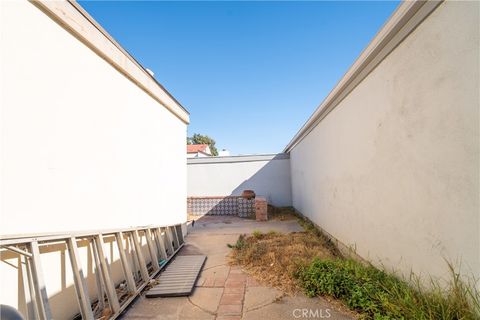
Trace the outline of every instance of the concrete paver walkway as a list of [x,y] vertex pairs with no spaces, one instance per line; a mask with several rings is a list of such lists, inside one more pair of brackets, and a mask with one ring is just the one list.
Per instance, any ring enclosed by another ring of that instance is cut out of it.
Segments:
[[142,294],[125,313],[121,318],[126,320],[145,319],[226,320],[246,319],[250,320],[285,319],[354,319],[349,313],[342,312],[322,298],[309,298],[301,294],[294,296],[287,296],[278,290],[259,283],[242,271],[240,267],[228,265],[227,257],[230,251],[226,244],[234,244],[241,233],[250,233],[254,230],[284,232],[303,231],[295,220],[259,222],[235,217],[215,216],[206,216],[197,221],[194,228],[189,227],[189,231],[184,248],[180,251],[179,255],[202,254],[207,255],[207,259],[193,294],[189,297],[163,298],[146,299]]

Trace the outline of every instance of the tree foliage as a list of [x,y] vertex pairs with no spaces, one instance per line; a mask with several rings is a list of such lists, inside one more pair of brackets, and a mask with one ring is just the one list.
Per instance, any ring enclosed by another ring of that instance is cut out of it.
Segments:
[[209,145],[210,151],[213,156],[217,156],[218,155],[218,151],[216,147],[215,146],[215,140],[206,135],[203,135],[195,133],[192,137],[187,137],[187,144],[205,144]]

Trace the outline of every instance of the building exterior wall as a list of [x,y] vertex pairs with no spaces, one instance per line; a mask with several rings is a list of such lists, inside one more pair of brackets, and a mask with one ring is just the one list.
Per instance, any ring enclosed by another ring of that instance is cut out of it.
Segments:
[[269,203],[278,206],[291,206],[290,160],[287,155],[251,156],[214,157],[197,159],[189,159],[187,163],[187,173],[188,181],[187,192],[189,197],[241,195],[242,191],[249,189],[254,190],[256,194],[266,197]]
[[448,270],[445,259],[455,264],[466,275],[480,276],[479,133],[479,2],[446,2],[441,4],[323,119],[295,146],[290,150],[293,203],[294,207],[340,241],[356,250],[357,254],[376,263],[408,274],[411,270],[420,275],[447,276]]
[[[1,213],[0,234],[38,233],[77,230],[93,230],[145,225],[163,225],[186,221],[186,161],[185,156],[186,122],[180,118],[188,118],[188,113],[178,116],[113,66],[29,1],[1,1]],[[65,248],[58,248],[42,256],[48,293],[52,298],[54,319],[70,318],[78,308],[75,300],[69,263],[65,261]],[[19,261],[14,257],[5,261],[2,251],[1,276],[1,302],[16,307],[22,304],[21,294],[16,292],[21,279],[15,267]],[[92,264],[85,247],[80,249],[85,268]],[[114,273],[121,275],[117,256],[112,255]],[[49,2],[48,5],[70,9],[68,2]],[[109,43],[107,38],[95,35],[99,43]],[[129,62],[126,56],[114,56],[120,61]],[[142,75],[143,69],[129,69]],[[89,283],[94,279],[90,270]],[[79,23],[75,21],[72,28],[78,27]]]

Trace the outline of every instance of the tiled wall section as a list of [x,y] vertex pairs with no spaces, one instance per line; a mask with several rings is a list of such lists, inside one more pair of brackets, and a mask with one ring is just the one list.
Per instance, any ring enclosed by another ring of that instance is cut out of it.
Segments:
[[189,214],[194,215],[229,215],[243,217],[253,217],[255,214],[255,199],[248,200],[241,197],[233,196],[229,196],[225,197],[191,197],[187,198],[187,209]]

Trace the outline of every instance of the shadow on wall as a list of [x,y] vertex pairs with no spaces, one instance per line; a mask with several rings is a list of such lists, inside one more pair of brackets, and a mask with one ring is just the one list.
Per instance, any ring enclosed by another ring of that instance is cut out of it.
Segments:
[[232,197],[241,195],[244,190],[253,190],[257,196],[262,196],[266,198],[268,203],[271,203],[277,206],[291,206],[292,202],[291,197],[291,188],[289,166],[287,172],[283,172],[279,168],[279,163],[283,160],[271,160],[251,177],[245,180],[231,192]]
[[224,197],[191,197],[187,198],[187,213],[193,217],[197,217],[205,215],[221,215],[228,216],[251,217],[255,216],[255,199],[244,199],[243,197],[233,196],[228,196]]
[[290,162],[289,155],[285,154],[278,154],[276,155],[264,155],[242,156],[188,159],[188,197],[213,197],[240,196],[244,190],[254,190],[257,196],[261,196],[266,198],[268,202],[276,206],[292,206],[290,170]]

